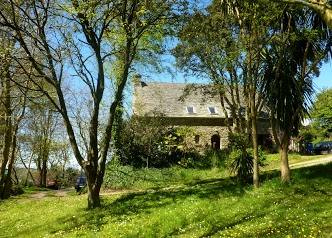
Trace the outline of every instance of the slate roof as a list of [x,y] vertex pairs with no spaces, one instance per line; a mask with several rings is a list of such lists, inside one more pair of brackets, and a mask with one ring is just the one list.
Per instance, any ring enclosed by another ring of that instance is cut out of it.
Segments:
[[[164,114],[167,117],[181,117],[185,118],[189,117],[210,118],[225,118],[225,117],[220,104],[220,97],[215,93],[210,85],[202,84],[169,83],[162,82],[135,82],[133,101],[133,113],[137,115],[145,115],[143,114],[151,115],[155,112]],[[193,107],[195,113],[188,113],[187,107]],[[214,107],[216,113],[211,113],[208,107]],[[187,90],[191,93],[186,94]]]

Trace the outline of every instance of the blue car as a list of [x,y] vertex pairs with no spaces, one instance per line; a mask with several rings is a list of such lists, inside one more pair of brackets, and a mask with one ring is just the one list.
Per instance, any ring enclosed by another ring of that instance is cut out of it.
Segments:
[[77,192],[78,192],[85,186],[86,182],[86,177],[84,176],[80,176],[82,177],[78,177],[76,180],[75,186],[74,186]]
[[313,148],[313,150],[316,155],[325,154],[331,154],[332,152],[332,142],[328,141],[329,142],[320,142],[316,144]]

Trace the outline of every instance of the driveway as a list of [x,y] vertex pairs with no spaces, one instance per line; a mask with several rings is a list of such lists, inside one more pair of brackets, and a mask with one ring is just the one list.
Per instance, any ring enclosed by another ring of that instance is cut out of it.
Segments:
[[31,195],[30,198],[39,199],[49,197],[64,197],[68,196],[68,192],[73,192],[76,190],[73,188],[68,188],[64,189],[54,190],[45,191],[41,191]]
[[291,164],[290,163],[290,168],[295,168],[308,167],[316,165],[329,163],[332,162],[332,156],[329,156],[329,157],[317,159],[308,161],[302,162]]

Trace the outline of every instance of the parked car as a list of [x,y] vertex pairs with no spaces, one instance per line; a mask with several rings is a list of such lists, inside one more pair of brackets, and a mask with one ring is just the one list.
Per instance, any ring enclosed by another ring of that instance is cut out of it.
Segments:
[[54,190],[58,190],[60,186],[58,182],[56,181],[49,181],[47,185],[47,188],[54,189]]
[[332,153],[332,142],[328,141],[329,142],[320,142],[316,144],[313,148],[314,154],[318,155],[323,154],[328,154]]
[[78,177],[76,180],[75,186],[74,186],[77,192],[78,192],[85,186],[86,182],[86,177],[84,176],[80,176],[82,177]]

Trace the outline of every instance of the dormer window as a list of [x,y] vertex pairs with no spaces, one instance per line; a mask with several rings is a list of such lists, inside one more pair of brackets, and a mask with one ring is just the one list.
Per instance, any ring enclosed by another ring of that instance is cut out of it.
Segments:
[[217,114],[216,108],[214,107],[208,107],[208,109],[211,115],[212,114]]
[[186,107],[188,114],[194,114],[195,112],[194,107],[192,106],[188,106]]

